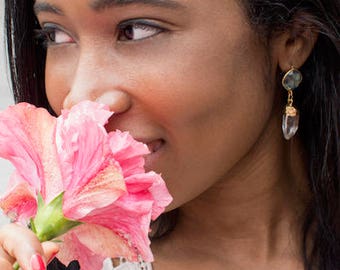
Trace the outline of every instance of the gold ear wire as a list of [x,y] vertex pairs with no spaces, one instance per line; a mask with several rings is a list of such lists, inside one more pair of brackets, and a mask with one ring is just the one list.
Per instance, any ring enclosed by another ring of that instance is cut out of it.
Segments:
[[293,91],[299,86],[302,81],[302,75],[300,71],[293,67],[288,71],[287,71],[282,80],[282,85],[288,92],[287,104],[285,108],[285,111],[283,115],[282,124],[282,129],[284,137],[287,140],[291,139],[296,133],[298,129],[299,121],[299,112],[293,105]]

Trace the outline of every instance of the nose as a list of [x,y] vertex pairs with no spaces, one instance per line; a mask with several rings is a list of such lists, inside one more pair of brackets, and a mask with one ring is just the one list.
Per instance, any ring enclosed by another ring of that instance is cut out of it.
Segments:
[[74,105],[84,100],[89,100],[100,103],[106,104],[113,113],[122,113],[128,110],[131,106],[131,98],[128,92],[124,90],[124,83],[122,78],[117,74],[115,72],[112,64],[105,64],[105,62],[98,61],[98,59],[94,56],[84,60],[80,58],[74,73],[72,82],[69,90],[63,102],[63,109],[69,109]]

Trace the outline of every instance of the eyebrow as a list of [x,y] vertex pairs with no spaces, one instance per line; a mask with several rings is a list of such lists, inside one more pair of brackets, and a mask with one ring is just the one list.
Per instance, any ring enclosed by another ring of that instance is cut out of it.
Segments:
[[[140,4],[149,6],[164,7],[162,8],[174,9],[185,8],[185,6],[176,1],[172,0],[93,0],[89,4],[92,9],[96,11],[100,11],[104,9],[110,8],[114,6],[123,6],[136,4]],[[36,15],[41,12],[47,12],[59,15],[64,15],[63,11],[57,7],[49,3],[45,2],[35,2],[34,7],[34,11]]]
[[63,15],[63,13],[60,9],[53,5],[45,2],[35,2],[33,9],[34,9],[34,12],[36,15],[41,12],[47,12],[56,14],[61,15]]
[[152,6],[161,7],[172,9],[184,8],[184,6],[178,2],[173,0],[93,0],[90,5],[93,9],[97,11],[115,6],[123,6],[135,4],[140,4]]

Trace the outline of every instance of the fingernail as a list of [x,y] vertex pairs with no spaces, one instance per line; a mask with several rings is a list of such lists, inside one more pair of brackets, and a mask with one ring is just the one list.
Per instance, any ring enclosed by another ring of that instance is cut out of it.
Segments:
[[36,254],[31,257],[31,266],[32,270],[46,270],[46,267],[44,262],[41,256],[42,255]]
[[52,254],[47,263],[47,265],[55,258],[58,253],[58,251],[56,251],[56,252]]

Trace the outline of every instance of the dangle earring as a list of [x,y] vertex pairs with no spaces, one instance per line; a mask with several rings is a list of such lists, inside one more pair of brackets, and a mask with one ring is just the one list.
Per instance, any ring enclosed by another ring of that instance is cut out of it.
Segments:
[[300,71],[293,67],[288,71],[287,71],[282,80],[282,85],[288,92],[288,97],[287,104],[285,108],[285,112],[283,116],[282,123],[282,129],[284,137],[287,140],[291,139],[296,133],[298,129],[299,121],[299,113],[297,109],[293,105],[293,91],[298,87],[302,80],[302,75]]

